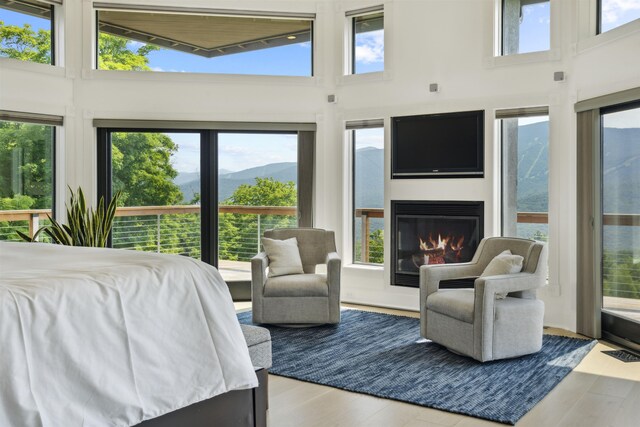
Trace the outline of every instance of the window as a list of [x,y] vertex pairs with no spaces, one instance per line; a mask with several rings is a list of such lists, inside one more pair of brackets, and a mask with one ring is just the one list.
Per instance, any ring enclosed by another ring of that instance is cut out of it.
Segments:
[[502,0],[502,55],[508,55],[550,50],[550,0]]
[[6,57],[20,60],[55,65],[53,23],[54,9],[53,5],[32,0],[0,0],[0,57]]
[[231,289],[234,298],[250,299],[251,258],[259,252],[263,231],[273,227],[312,226],[313,206],[313,183],[315,124],[303,124],[199,122],[165,122],[166,128],[157,128],[157,122],[117,120],[95,120],[94,125],[98,128],[98,193],[109,200],[116,191],[122,191],[110,245],[118,248],[177,254],[193,257],[217,266],[226,282],[233,285]]
[[346,124],[350,134],[353,164],[352,168],[353,240],[353,263],[383,264],[384,260],[383,244],[384,240],[384,131],[382,120],[364,122],[353,122]]
[[312,40],[313,15],[284,17],[275,16],[240,16],[248,13],[239,11],[233,14],[209,13],[205,14],[178,10],[160,13],[153,11],[123,10],[119,4],[119,9],[102,9],[97,11],[98,30],[97,51],[97,68],[104,70],[123,70],[169,72],[215,73],[295,76],[313,76],[313,51]]
[[353,74],[358,74],[384,71],[384,14],[381,7],[376,7],[347,13],[351,33],[349,50],[350,62],[348,73]]
[[[16,231],[32,236],[37,229],[47,222],[47,214],[51,216],[54,206],[55,182],[55,126],[51,123],[62,124],[62,118],[37,118],[35,114],[29,118],[17,116],[11,112],[0,112],[0,240],[20,240]],[[46,236],[40,235],[42,240],[46,240]]]
[[548,170],[549,127],[548,108],[542,107],[519,110],[503,110],[496,113],[500,127],[502,154],[502,235],[548,241]]
[[601,109],[601,199],[602,291],[603,300],[602,309],[615,316],[638,322],[640,317],[640,101]]
[[635,20],[640,19],[640,0],[629,0],[625,1],[617,0],[598,0],[598,34],[603,33]]

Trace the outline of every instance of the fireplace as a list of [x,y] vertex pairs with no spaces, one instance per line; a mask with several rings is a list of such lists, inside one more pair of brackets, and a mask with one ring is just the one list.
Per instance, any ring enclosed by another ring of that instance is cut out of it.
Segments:
[[[391,285],[400,286],[419,287],[419,267],[425,264],[438,264],[466,262],[471,260],[483,235],[484,211],[484,202],[477,201],[391,201],[392,226],[391,235],[392,266]],[[447,287],[465,287],[467,282],[450,282]]]

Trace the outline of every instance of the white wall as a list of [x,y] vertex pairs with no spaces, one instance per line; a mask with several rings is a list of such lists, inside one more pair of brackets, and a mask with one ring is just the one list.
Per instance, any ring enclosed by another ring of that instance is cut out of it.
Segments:
[[[94,21],[90,1],[66,0],[59,23],[66,37],[63,47],[65,67],[51,67],[0,58],[0,109],[65,115],[65,125],[61,140],[65,182],[59,182],[59,191],[81,185],[93,196],[96,188],[95,134],[92,118],[111,118],[307,122],[317,122],[316,225],[337,230],[339,250],[347,260],[350,252],[347,179],[340,167],[345,163],[344,120],[384,118],[388,125],[390,116],[481,109],[486,109],[485,178],[457,180],[390,180],[388,153],[385,168],[385,196],[387,209],[391,199],[457,200],[485,200],[485,235],[498,233],[499,196],[493,113],[494,109],[546,105],[550,108],[550,286],[540,294],[546,303],[546,324],[575,330],[576,246],[576,155],[574,102],[584,99],[640,85],[640,21],[596,37],[589,36],[594,21],[593,0],[552,0],[552,46],[551,51],[503,58],[493,56],[496,0],[385,0],[385,72],[360,76],[343,76],[344,11],[375,5],[382,1],[213,1],[184,0],[182,6],[308,12],[317,13],[315,30],[316,77],[310,78],[120,72],[92,70]],[[390,287],[388,269],[345,265],[342,297],[346,301],[418,309],[418,289]],[[566,71],[567,81],[553,82],[553,71]],[[141,1],[137,3],[176,5],[172,0]],[[430,94],[428,84],[437,81],[442,91]],[[326,103],[327,94],[337,94],[338,104]],[[385,147],[389,148],[389,132],[387,127]],[[129,0],[117,0],[116,3],[136,3]],[[389,257],[388,237],[384,253]]]

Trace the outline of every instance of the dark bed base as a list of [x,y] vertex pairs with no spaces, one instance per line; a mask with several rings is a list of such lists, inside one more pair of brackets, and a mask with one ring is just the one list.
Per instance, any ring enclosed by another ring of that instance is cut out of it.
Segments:
[[259,368],[256,372],[259,382],[258,388],[243,390],[234,390],[174,411],[153,419],[142,422],[134,427],[233,427],[266,427],[266,413],[268,402],[268,370]]

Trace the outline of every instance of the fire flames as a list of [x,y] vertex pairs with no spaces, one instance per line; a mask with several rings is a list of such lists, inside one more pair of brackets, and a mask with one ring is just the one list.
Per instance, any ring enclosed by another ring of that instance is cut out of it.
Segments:
[[425,264],[444,264],[448,262],[460,262],[461,256],[461,252],[464,247],[464,236],[458,237],[449,235],[444,237],[440,234],[437,235],[437,239],[430,234],[426,241],[419,237],[419,244],[420,254],[414,255],[413,260],[414,264],[418,267]]

